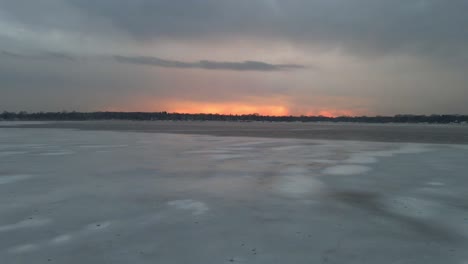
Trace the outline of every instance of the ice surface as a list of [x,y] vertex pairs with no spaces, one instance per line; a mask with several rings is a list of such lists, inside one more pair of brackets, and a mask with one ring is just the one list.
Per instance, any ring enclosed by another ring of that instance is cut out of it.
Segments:
[[52,221],[51,220],[46,218],[40,218],[36,219],[29,219],[21,221],[17,223],[0,226],[0,232],[4,232],[9,231],[26,228],[31,228],[43,226],[48,224]]
[[11,183],[28,179],[34,176],[30,175],[19,174],[15,175],[4,175],[0,174],[0,185],[2,184],[6,184]]
[[361,174],[367,172],[371,170],[371,168],[367,166],[357,165],[335,165],[337,166],[333,166],[326,168],[323,172],[324,174],[335,175],[346,175]]
[[344,162],[348,163],[361,164],[366,164],[375,163],[379,160],[377,158],[370,155],[362,154],[354,154],[356,155],[351,155],[350,158],[346,159]]
[[50,129],[0,128],[0,264],[33,263],[268,263],[463,263],[468,259],[468,202],[467,165],[468,149],[465,145],[443,145],[321,140],[282,139],[92,131]]

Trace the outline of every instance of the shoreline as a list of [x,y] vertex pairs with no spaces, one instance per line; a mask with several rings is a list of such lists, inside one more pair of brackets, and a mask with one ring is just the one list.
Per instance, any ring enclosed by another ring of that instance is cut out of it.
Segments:
[[70,129],[94,131],[138,132],[153,133],[187,134],[221,136],[244,137],[279,138],[311,139],[324,140],[345,140],[379,142],[412,143],[453,144],[468,144],[468,126],[455,124],[387,124],[349,123],[334,123],[329,122],[313,123],[291,122],[264,122],[260,121],[252,122],[204,121],[131,121],[111,120],[109,121],[45,121],[41,123],[22,121],[15,121],[5,125],[0,122],[0,128],[37,128]]

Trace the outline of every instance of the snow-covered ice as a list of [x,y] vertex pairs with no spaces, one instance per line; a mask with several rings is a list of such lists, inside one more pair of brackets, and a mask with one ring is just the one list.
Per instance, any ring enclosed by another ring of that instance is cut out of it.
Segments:
[[465,145],[449,145],[320,140],[232,137],[54,129],[4,128],[0,130],[0,264],[28,263],[240,263],[465,263],[468,258],[468,180],[466,176],[468,149]]

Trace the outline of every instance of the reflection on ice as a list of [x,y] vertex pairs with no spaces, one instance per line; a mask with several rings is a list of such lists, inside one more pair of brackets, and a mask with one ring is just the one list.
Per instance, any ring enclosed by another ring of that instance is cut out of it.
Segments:
[[242,262],[249,263],[418,263],[463,263],[468,257],[468,234],[466,230],[468,206],[466,177],[468,149],[464,146],[419,144],[372,143],[368,142],[224,137],[120,132],[20,129],[3,129],[0,139],[0,258],[2,263],[42,263],[53,257],[59,263],[210,263]]

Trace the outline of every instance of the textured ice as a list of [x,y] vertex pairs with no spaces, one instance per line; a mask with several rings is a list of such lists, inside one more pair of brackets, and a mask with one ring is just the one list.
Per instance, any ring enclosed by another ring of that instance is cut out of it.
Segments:
[[318,180],[309,172],[305,169],[300,167],[290,167],[281,171],[280,174],[275,181],[274,188],[282,194],[290,196],[301,196],[313,193],[316,194],[324,187],[322,182]]
[[38,155],[47,156],[55,156],[70,155],[74,153],[70,151],[53,151],[51,152],[47,152],[41,153]]
[[12,183],[29,179],[33,177],[32,175],[21,174],[13,175],[4,175],[0,174],[0,185],[3,184],[5,184]]
[[23,151],[0,151],[0,157],[7,156],[16,155],[20,155],[28,153],[29,152]]
[[83,229],[86,231],[97,231],[105,229],[111,226],[111,222],[107,221],[102,222],[92,223],[88,225]]
[[168,205],[177,208],[177,209],[190,211],[192,214],[197,215],[203,214],[209,210],[209,209],[206,204],[202,202],[189,199],[185,200],[177,200],[168,202]]
[[350,158],[349,158],[344,161],[345,163],[364,164],[376,163],[378,161],[377,158],[370,155],[362,154],[353,154],[355,155],[351,155]]
[[323,172],[324,174],[335,175],[348,175],[361,174],[367,172],[371,170],[371,167],[359,165],[335,165],[337,166],[333,166],[326,168]]
[[72,238],[72,236],[65,234],[64,234],[53,238],[51,241],[52,244],[63,244],[69,242]]
[[441,182],[437,182],[431,181],[433,182],[428,182],[427,185],[436,186],[444,186],[445,184]]
[[46,218],[35,218],[33,219],[29,219],[18,222],[13,224],[9,224],[0,226],[0,232],[14,231],[15,230],[27,228],[32,228],[44,226],[50,224],[51,220]]
[[398,197],[391,200],[392,201],[387,201],[386,206],[390,211],[400,215],[408,216],[413,218],[428,217],[432,216],[438,212],[440,208],[436,208],[439,206],[436,202],[424,199],[411,197]]
[[147,133],[4,128],[0,132],[0,197],[0,264],[33,263],[207,263],[419,263],[464,263],[468,259],[467,202],[468,185],[466,175],[468,150],[467,146],[344,141],[222,137]]
[[13,247],[8,250],[11,253],[20,254],[25,253],[36,250],[38,247],[37,245],[33,244],[23,244],[25,245],[20,245]]

